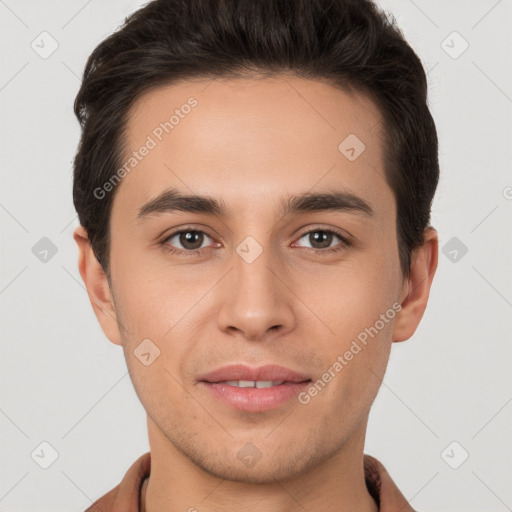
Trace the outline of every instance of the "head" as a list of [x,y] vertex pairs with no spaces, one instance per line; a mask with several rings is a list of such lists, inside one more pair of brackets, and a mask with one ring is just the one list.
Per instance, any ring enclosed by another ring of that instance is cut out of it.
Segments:
[[[267,482],[304,471],[342,449],[365,423],[386,368],[391,342],[410,338],[422,318],[437,263],[437,235],[428,222],[439,173],[436,129],[427,105],[427,80],[420,61],[394,23],[367,0],[314,0],[245,2],[238,0],[156,0],[130,16],[119,30],[100,44],[89,57],[74,108],[83,131],[75,162],[73,198],[81,226],[74,235],[80,249],[80,270],[102,329],[112,342],[122,345],[135,388],[157,435],[210,473],[227,478]],[[199,379],[205,373],[235,361],[251,365],[278,364],[306,374],[312,383],[296,400],[266,412],[238,411],[209,399]],[[262,457],[251,468],[241,463],[239,452],[255,446]],[[157,356],[149,365],[141,363],[139,346]]]

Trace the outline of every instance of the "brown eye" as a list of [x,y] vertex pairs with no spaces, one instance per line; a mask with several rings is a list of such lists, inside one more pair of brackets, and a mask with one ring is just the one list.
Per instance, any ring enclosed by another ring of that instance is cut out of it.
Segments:
[[189,232],[184,232],[179,235],[179,241],[183,246],[186,249],[194,250],[200,248],[202,244],[204,238],[203,234],[197,231],[187,231]]
[[[351,245],[348,240],[340,234],[330,229],[317,229],[304,233],[298,240],[306,239],[310,246],[303,246],[304,248],[316,251],[326,252],[349,246]],[[332,244],[337,237],[341,242],[332,246]]]
[[316,249],[323,249],[329,247],[332,242],[333,237],[333,233],[325,231],[313,231],[307,234],[309,236],[308,240],[312,245]]
[[[181,230],[183,231],[176,232],[170,235],[163,243],[170,245],[175,248],[179,250],[190,251],[201,249],[205,240],[205,236],[208,237],[204,232],[196,230]],[[175,239],[174,243],[170,242]]]

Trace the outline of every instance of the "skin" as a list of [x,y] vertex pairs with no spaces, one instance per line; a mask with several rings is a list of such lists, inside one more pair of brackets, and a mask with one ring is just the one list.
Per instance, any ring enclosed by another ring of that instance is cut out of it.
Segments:
[[[173,510],[282,512],[295,510],[376,511],[378,507],[366,489],[363,468],[363,450],[369,411],[385,372],[392,343],[407,340],[414,333],[424,313],[437,264],[438,238],[434,228],[426,228],[424,245],[413,253],[410,277],[404,278],[400,270],[396,231],[396,206],[393,193],[383,178],[380,113],[372,101],[359,93],[346,93],[320,82],[283,75],[274,77],[182,82],[152,90],[140,97],[132,107],[126,135],[128,152],[139,148],[156,127],[193,95],[199,103],[118,185],[111,216],[111,286],[93,254],[84,228],[77,228],[74,237],[79,249],[79,268],[101,327],[111,342],[122,346],[135,389],[146,411],[152,464],[146,498],[146,511]],[[241,412],[217,401],[197,384],[198,376],[228,363],[244,362],[253,367],[273,362],[319,379],[365,328],[373,325],[394,303],[401,304],[402,309],[307,406],[294,400],[274,410],[257,413]],[[281,216],[278,209],[281,199],[304,192],[324,192],[342,188],[367,201],[375,212],[372,218],[353,212],[318,212]],[[163,213],[137,222],[138,208],[169,187],[222,200],[230,212],[230,218],[186,212]],[[165,247],[192,250],[177,236],[161,244],[173,231],[190,226],[205,233],[201,252],[193,256],[169,254]],[[353,244],[347,248],[335,235],[326,245],[341,249],[330,254],[307,233],[331,228],[351,237]],[[352,163],[337,149],[341,141],[351,132],[364,142],[366,150]],[[147,367],[133,355],[137,346],[148,337],[158,346],[161,355]],[[249,235],[264,249],[260,256],[249,265],[235,249]],[[252,468],[242,464],[236,454],[249,442],[256,446],[262,456]]]

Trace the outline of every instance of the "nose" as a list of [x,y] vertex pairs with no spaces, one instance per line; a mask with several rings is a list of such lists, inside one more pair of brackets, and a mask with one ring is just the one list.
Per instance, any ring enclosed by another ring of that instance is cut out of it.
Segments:
[[[270,249],[264,249],[254,261],[246,257],[247,253],[233,251],[232,262],[233,267],[227,276],[220,291],[221,295],[219,300],[221,304],[218,315],[219,329],[230,334],[237,334],[250,341],[264,341],[277,335],[281,335],[295,328],[296,320],[293,309],[293,295],[287,285],[285,277],[286,273],[276,255],[272,255]],[[249,252],[256,250],[255,246],[250,246]]]

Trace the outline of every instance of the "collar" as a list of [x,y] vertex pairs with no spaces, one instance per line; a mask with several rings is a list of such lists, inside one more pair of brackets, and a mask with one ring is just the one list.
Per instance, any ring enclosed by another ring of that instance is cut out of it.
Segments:
[[[145,512],[144,506],[147,487],[149,480],[151,465],[151,453],[147,452],[141,456],[134,462],[125,475],[121,483],[89,507],[85,512],[94,512],[99,509],[105,512]],[[381,462],[369,455],[364,454],[363,458],[364,466],[365,481],[369,492],[379,507],[379,512],[415,512],[398,488]]]

